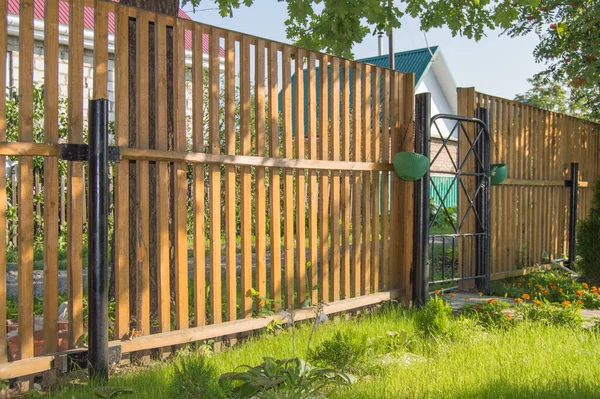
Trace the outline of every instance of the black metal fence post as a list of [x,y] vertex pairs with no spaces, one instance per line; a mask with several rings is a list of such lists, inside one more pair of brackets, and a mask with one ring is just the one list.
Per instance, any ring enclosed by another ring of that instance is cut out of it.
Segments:
[[568,265],[572,267],[576,258],[576,232],[577,218],[578,196],[578,163],[571,163],[570,168],[571,180],[566,181],[565,185],[571,188],[569,206],[569,219],[568,242]]
[[[413,286],[415,287],[413,300],[416,306],[422,305],[427,301],[429,286],[428,247],[429,230],[430,196],[430,174],[428,169],[427,173],[419,180],[415,182],[414,191],[414,234],[413,257]],[[417,94],[415,100],[415,152],[430,158],[430,134],[431,112],[431,93]]]
[[108,380],[108,217],[108,99],[89,100],[89,150],[88,154],[89,168],[89,193],[88,270],[88,304],[89,308],[88,331],[89,342],[88,367],[90,379]]
[[491,265],[490,240],[491,218],[491,192],[490,165],[491,161],[490,142],[490,138],[485,130],[489,125],[490,120],[489,109],[481,107],[477,109],[476,117],[482,121],[485,126],[478,126],[482,133],[478,144],[476,148],[481,164],[477,163],[478,180],[478,185],[482,186],[481,194],[477,197],[477,211],[481,218],[482,226],[478,226],[477,247],[477,256],[476,258],[478,263],[476,273],[485,276],[483,283],[477,279],[478,288],[488,294],[491,292]]

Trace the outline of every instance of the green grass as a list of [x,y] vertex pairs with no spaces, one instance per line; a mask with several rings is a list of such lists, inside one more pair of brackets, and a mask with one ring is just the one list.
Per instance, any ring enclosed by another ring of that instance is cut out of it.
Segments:
[[[453,319],[448,331],[437,337],[417,333],[414,312],[395,307],[389,307],[383,311],[355,320],[327,324],[319,327],[311,343],[312,349],[341,331],[371,340],[370,351],[365,361],[366,366],[356,375],[359,382],[348,388],[338,388],[327,393],[327,397],[338,398],[574,398],[597,397],[597,377],[600,373],[600,362],[595,361],[600,354],[600,334],[578,328],[567,328],[531,322],[517,322],[513,327],[504,329],[484,328],[470,320],[462,318]],[[122,397],[142,398],[188,398],[197,397],[172,384],[183,360],[195,356],[188,353],[168,362],[141,367],[111,378],[110,385],[132,387],[136,393]],[[253,365],[260,363],[265,356],[292,357],[291,333],[287,331],[277,335],[266,334],[209,357],[207,363],[219,374],[232,371],[242,364]],[[53,398],[84,398],[93,397],[92,387],[66,386],[49,394]],[[306,323],[296,329],[295,355],[304,357],[311,326]],[[389,340],[389,332],[406,332],[406,336],[413,337],[407,345],[393,346],[375,344]]]

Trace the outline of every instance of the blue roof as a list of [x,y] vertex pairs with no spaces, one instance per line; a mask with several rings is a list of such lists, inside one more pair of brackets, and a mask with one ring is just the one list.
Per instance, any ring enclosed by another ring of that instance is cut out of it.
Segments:
[[[437,46],[432,47],[413,50],[395,53],[395,69],[401,72],[408,73],[415,73],[415,87],[430,66],[433,56],[439,47]],[[296,77],[294,73],[291,78],[292,122],[293,134],[296,135]],[[389,63],[389,55],[377,56],[355,60],[357,61],[372,64],[381,67],[388,67]],[[320,77],[319,68],[317,67],[315,72],[316,99],[317,107],[320,102]],[[308,106],[308,71],[304,69],[304,109],[306,110]],[[351,67],[349,71],[350,89],[350,109],[352,109],[353,88],[354,74],[354,68]],[[308,135],[308,115],[305,111],[304,120],[304,133]],[[279,108],[281,111],[282,103],[282,92],[280,91],[278,96]],[[328,79],[328,97],[331,97],[331,79]],[[329,102],[328,113],[331,114],[331,105]],[[340,65],[340,74],[343,74],[343,69]],[[330,66],[328,66],[328,76],[330,73]],[[382,102],[383,89],[380,95]],[[319,117],[317,110],[317,120]]]

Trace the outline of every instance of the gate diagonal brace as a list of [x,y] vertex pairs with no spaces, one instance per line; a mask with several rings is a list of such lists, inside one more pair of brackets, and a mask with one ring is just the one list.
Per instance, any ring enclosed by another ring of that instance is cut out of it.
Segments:
[[[64,160],[71,161],[82,161],[80,162],[88,161],[89,145],[85,144],[58,144],[58,154],[59,158]],[[121,160],[120,146],[108,146],[108,152],[107,157],[109,163],[119,163]]]

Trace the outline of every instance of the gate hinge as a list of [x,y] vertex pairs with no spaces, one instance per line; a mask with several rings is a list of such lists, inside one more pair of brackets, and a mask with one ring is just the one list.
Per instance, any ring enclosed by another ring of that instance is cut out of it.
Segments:
[[[71,161],[88,161],[89,146],[86,144],[58,144],[58,154],[59,158],[64,160]],[[107,155],[109,163],[118,163],[121,159],[120,150],[120,146],[109,146]]]

